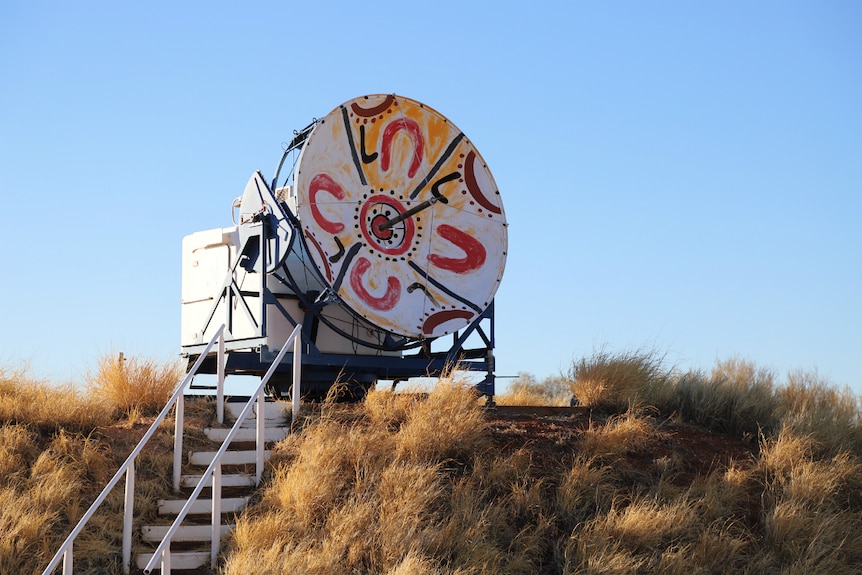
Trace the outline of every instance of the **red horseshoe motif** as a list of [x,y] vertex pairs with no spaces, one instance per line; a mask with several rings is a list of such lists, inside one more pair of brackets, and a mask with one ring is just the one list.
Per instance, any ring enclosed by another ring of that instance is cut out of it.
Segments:
[[465,182],[467,187],[471,194],[478,203],[490,212],[498,214],[502,213],[501,209],[493,204],[482,192],[477,182],[474,163],[476,156],[475,151],[471,150],[468,155],[464,163],[465,171]]
[[355,102],[350,105],[353,112],[362,117],[372,117],[382,113],[391,105],[394,100],[394,96],[390,94],[386,96],[386,97],[382,103],[372,108],[364,108]]
[[314,176],[310,182],[309,191],[310,209],[315,220],[322,229],[327,232],[333,234],[338,234],[344,230],[344,225],[339,222],[333,222],[324,218],[317,205],[316,196],[319,191],[324,191],[330,194],[339,200],[345,199],[345,193],[338,183],[333,180],[330,176],[324,173],[321,173]]
[[372,308],[382,311],[387,311],[393,308],[397,304],[400,299],[401,284],[397,278],[389,276],[387,282],[387,288],[385,294],[380,297],[376,297],[370,294],[365,288],[362,282],[363,277],[366,272],[371,266],[370,261],[364,257],[359,257],[350,272],[350,284],[357,296]]
[[419,124],[414,120],[407,118],[403,118],[392,121],[384,128],[380,162],[381,168],[384,172],[389,170],[391,147],[394,136],[400,131],[404,130],[409,134],[414,144],[413,157],[411,164],[408,170],[408,177],[412,178],[419,168],[424,152],[424,141]]
[[448,224],[441,224],[436,227],[436,232],[442,237],[455,245],[465,252],[465,256],[461,258],[451,258],[432,254],[428,255],[428,261],[436,267],[462,274],[478,269],[484,264],[486,257],[486,250],[480,242],[468,234]]
[[473,312],[460,310],[449,310],[439,312],[427,318],[422,327],[424,334],[429,335],[441,324],[452,319],[460,318],[468,320],[475,315]]

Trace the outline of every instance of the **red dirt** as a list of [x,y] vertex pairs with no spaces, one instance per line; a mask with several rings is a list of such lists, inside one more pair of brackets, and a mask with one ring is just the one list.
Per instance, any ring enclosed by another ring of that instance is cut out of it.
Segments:
[[[625,453],[627,463],[645,472],[654,471],[663,459],[672,460],[676,471],[675,483],[688,483],[696,475],[703,475],[712,470],[726,468],[733,463],[749,464],[755,458],[757,446],[736,437],[713,432],[692,424],[654,421],[656,433],[645,446]],[[509,408],[506,413],[489,413],[492,432],[492,440],[502,453],[511,453],[523,448],[529,449],[533,464],[550,468],[567,465],[580,451],[585,430],[605,423],[607,419],[596,417],[584,408],[558,409],[556,413],[530,414],[531,408],[515,409]]]

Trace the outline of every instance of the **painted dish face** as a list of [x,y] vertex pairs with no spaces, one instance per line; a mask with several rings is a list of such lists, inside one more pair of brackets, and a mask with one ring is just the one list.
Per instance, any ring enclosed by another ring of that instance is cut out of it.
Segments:
[[465,328],[491,304],[504,270],[507,250],[507,228],[502,202],[492,175],[471,142],[444,116],[417,101],[394,95],[369,95],[347,101],[318,122],[303,149],[295,175],[297,213],[309,251],[322,276],[350,309],[381,328],[407,337],[433,338]]

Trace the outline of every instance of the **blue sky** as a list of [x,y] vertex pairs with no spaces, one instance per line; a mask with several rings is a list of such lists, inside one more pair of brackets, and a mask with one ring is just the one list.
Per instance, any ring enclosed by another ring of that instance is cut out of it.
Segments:
[[395,93],[427,103],[454,121],[482,153],[499,185],[510,227],[508,265],[496,299],[498,375],[556,375],[595,350],[656,350],[677,368],[711,369],[716,360],[741,357],[783,375],[791,369],[814,370],[833,383],[862,391],[862,66],[862,4],[855,2],[547,2],[517,3],[443,1],[421,6],[336,2],[32,2],[7,5],[0,23],[0,190],[6,215],[0,234],[6,255],[0,290],[0,365],[29,365],[32,373],[56,382],[80,381],[101,355],[115,351],[169,359],[179,354],[181,239],[190,232],[230,225],[230,204],[257,168],[270,178],[285,142],[300,128],[347,100],[369,93]]

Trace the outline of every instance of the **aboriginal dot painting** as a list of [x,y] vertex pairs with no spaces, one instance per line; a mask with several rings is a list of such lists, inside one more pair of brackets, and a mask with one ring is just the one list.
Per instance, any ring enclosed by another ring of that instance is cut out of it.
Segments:
[[433,338],[464,328],[490,305],[504,271],[507,247],[507,228],[502,202],[492,175],[471,142],[444,116],[417,101],[394,95],[368,95],[344,103],[317,123],[302,152],[295,175],[297,210],[307,247],[319,271],[345,304],[356,313],[386,330],[408,337]]

